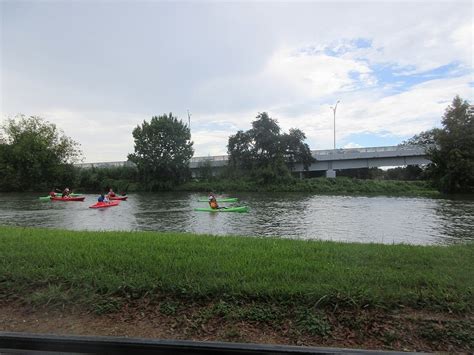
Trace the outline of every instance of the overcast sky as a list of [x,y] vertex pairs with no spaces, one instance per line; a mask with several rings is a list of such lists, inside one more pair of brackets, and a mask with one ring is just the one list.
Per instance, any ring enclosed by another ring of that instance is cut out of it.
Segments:
[[473,103],[473,1],[327,1],[287,2],[271,1],[212,2],[196,1],[176,2],[154,1],[1,1],[1,113],[4,118],[18,113],[43,116],[81,144],[86,162],[125,160],[134,148],[132,133],[134,127],[155,115],[171,112],[187,123],[187,109],[191,112],[191,128],[196,156],[226,154],[228,136],[239,130],[248,130],[257,113],[265,111],[286,131],[291,127],[305,131],[310,149],[329,149],[333,147],[333,112],[330,107],[340,100],[336,113],[337,147],[380,146],[397,144],[419,132],[440,125],[441,115],[456,94]]

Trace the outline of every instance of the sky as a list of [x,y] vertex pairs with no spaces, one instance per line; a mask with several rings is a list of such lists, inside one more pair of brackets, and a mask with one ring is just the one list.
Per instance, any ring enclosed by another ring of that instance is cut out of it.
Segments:
[[456,94],[474,103],[473,50],[474,18],[472,1],[306,1],[302,2],[260,1],[211,2],[199,1],[44,1],[0,0],[0,112],[2,120],[20,114],[40,116],[56,125],[81,145],[85,162],[121,161],[134,151],[133,128],[154,116],[171,112],[187,124],[189,110],[195,156],[226,154],[228,138],[239,130],[248,130],[260,111],[277,120],[284,133],[295,127],[305,132],[310,149],[332,149],[334,144],[334,105],[338,102],[336,112],[336,148],[342,148],[396,145],[422,131],[441,126],[442,115]]

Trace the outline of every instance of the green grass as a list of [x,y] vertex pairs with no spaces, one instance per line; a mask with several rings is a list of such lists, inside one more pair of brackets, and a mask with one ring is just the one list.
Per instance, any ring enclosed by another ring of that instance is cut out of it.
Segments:
[[[159,295],[179,298],[229,300],[267,300],[311,305],[332,306],[336,304],[349,307],[375,306],[390,307],[406,306],[459,311],[472,311],[474,282],[474,245],[428,246],[357,244],[315,241],[302,241],[271,238],[225,237],[176,233],[130,232],[78,232],[32,228],[0,227],[0,297],[16,297],[33,303],[72,302],[76,303],[99,302],[105,310],[116,307],[117,299],[131,299]],[[313,319],[302,319],[301,322],[316,323],[315,327],[322,326]],[[167,311],[173,312],[172,304]]]
[[344,177],[340,177],[335,179],[320,178],[304,179],[295,179],[290,182],[285,184],[259,185],[254,182],[247,180],[240,180],[236,179],[232,180],[221,180],[217,179],[210,181],[195,181],[187,183],[177,187],[176,190],[187,191],[259,191],[304,192],[324,194],[358,194],[393,195],[424,196],[435,197],[441,195],[436,189],[430,186],[428,182],[424,181],[401,181],[379,180],[367,180],[355,179]]

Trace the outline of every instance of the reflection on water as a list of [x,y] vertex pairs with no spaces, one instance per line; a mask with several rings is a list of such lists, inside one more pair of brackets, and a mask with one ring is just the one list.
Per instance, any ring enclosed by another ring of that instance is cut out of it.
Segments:
[[207,205],[196,201],[203,194],[183,193],[159,193],[154,194],[133,194],[119,206],[100,210],[87,208],[96,201],[97,195],[86,195],[85,202],[40,201],[37,194],[0,194],[0,224],[62,228],[77,230],[148,230],[204,233],[221,235],[274,236],[304,239],[319,239],[341,241],[420,244],[447,244],[460,243],[474,240],[474,200],[471,196],[460,199],[439,199],[395,197],[329,196],[310,195],[297,193],[243,193],[234,195],[240,198],[238,205],[250,206],[250,214],[194,212],[194,208]]

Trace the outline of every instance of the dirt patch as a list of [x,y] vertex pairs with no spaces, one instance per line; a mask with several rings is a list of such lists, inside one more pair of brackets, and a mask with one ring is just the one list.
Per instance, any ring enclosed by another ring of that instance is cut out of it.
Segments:
[[227,304],[212,302],[201,304],[187,304],[165,300],[151,302],[147,300],[141,300],[125,304],[116,311],[101,315],[75,307],[55,306],[29,306],[17,301],[8,301],[0,303],[0,331],[44,333],[64,335],[88,335],[138,337],[147,338],[242,342],[276,344],[357,348],[411,351],[436,351],[469,352],[474,348],[474,324],[472,316],[407,309],[395,311],[369,310],[310,311],[304,314],[280,315],[275,307],[265,307],[261,305],[242,305],[237,308]]

